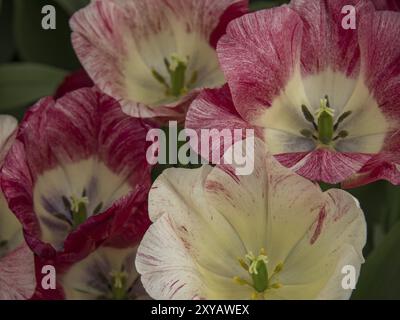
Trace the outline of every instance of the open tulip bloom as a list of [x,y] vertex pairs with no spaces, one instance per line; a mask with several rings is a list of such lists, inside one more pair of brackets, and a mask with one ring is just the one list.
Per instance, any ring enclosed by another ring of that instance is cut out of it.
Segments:
[[247,0],[129,0],[125,1],[111,0],[95,0],[87,7],[76,13],[71,20],[71,27],[73,31],[72,39],[75,50],[84,67],[98,87],[104,92],[120,101],[125,112],[136,117],[164,117],[176,119],[184,119],[186,108],[201,87],[213,88],[222,85],[225,81],[219,65],[215,50],[215,46],[229,22],[247,11]]
[[[398,37],[400,33],[400,12],[376,10],[372,2],[367,0],[351,0],[314,1],[292,0],[290,5],[249,14],[237,19],[229,24],[226,35],[221,38],[217,48],[218,56],[228,84],[223,89],[205,90],[192,105],[187,116],[187,127],[197,129],[214,127],[237,128],[254,127],[258,136],[266,142],[270,151],[282,164],[309,179],[334,184],[343,182],[345,186],[355,186],[381,179],[386,179],[395,184],[400,184],[400,134],[400,67]],[[355,29],[344,28],[342,10],[345,5],[355,6],[356,20]]]
[[66,299],[90,299],[94,300],[101,299],[112,299],[116,300],[137,299],[148,299],[148,295],[146,294],[140,281],[134,263],[136,255],[137,246],[135,247],[121,248],[105,247],[101,247],[82,260],[73,265],[62,277],[61,284],[64,290]]
[[[33,294],[36,285],[34,263],[34,256],[33,254],[23,239],[22,226],[14,215],[9,209],[2,192],[0,190],[0,300],[13,299],[11,300],[29,299]],[[17,120],[9,116],[0,116],[0,162],[2,165],[4,156],[8,150],[14,139],[17,126]]]
[[236,176],[234,166],[204,166],[197,170],[168,169],[155,182],[149,196],[149,212],[152,222],[139,247],[136,262],[137,269],[142,276],[143,285],[150,296],[157,299],[347,299],[352,291],[342,288],[342,267],[352,265],[358,273],[363,259],[361,252],[366,240],[366,226],[363,214],[356,199],[342,190],[333,189],[323,193],[318,186],[281,165],[272,157],[263,152],[265,147],[257,144],[254,174],[247,176]]
[[148,125],[123,113],[118,103],[113,99],[93,89],[79,89],[55,101],[52,97],[42,99],[29,111],[20,125],[16,139],[5,159],[2,171],[2,188],[10,208],[22,223],[26,242],[38,256],[45,259],[56,259],[62,252],[69,259],[81,259],[111,237],[121,226],[126,232],[125,236],[131,236],[132,230],[146,230],[148,220],[146,214],[138,214],[136,208],[147,200],[147,191],[150,186],[150,166],[146,163],[145,153],[147,148],[146,135]]

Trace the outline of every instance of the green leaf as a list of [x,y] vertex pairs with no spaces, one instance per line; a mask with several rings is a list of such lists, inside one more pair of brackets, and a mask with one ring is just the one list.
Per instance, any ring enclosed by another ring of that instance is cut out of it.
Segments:
[[[72,48],[70,36],[71,32],[68,24],[69,16],[54,0],[36,0],[32,1],[20,0],[14,0],[15,8],[14,31],[16,44],[20,58],[25,61],[52,65],[61,68],[72,70],[79,68],[79,63]],[[42,27],[42,20],[45,15],[41,13],[42,9],[45,5],[53,5],[56,9],[56,29],[44,30]]]
[[258,0],[260,1],[255,1],[250,4],[250,10],[252,11],[256,11],[269,8],[275,7],[289,2],[289,0],[266,0],[262,1]]
[[348,190],[350,193],[358,199],[366,217],[368,228],[368,242],[364,253],[368,253],[380,243],[382,239],[390,230],[400,218],[400,188],[393,185],[385,181],[379,181],[356,189]]
[[40,98],[54,94],[56,89],[63,80],[67,73],[66,71],[52,67],[43,65],[27,63],[13,63],[13,64],[0,65],[0,111],[4,113],[15,108],[27,106],[35,102]]
[[391,230],[380,245],[371,253],[366,262],[362,267],[360,277],[356,289],[353,294],[352,299],[400,299],[400,223],[399,221]]
[[13,38],[12,17],[12,0],[0,0],[0,46],[1,50],[0,51],[0,63],[7,62],[11,60],[15,52],[15,47]]
[[90,3],[90,0],[56,0],[56,1],[67,13],[71,15],[78,10],[84,7]]

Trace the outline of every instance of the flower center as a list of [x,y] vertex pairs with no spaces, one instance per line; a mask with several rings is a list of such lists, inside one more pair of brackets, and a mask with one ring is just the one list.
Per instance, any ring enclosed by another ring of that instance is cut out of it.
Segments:
[[129,290],[127,282],[128,275],[126,272],[122,271],[114,271],[110,273],[111,279],[111,298],[114,300],[124,300],[128,299],[128,292]]
[[238,261],[242,268],[247,271],[252,281],[250,282],[239,277],[234,277],[233,279],[237,284],[242,285],[246,285],[251,287],[255,290],[251,298],[256,300],[264,297],[265,292],[270,289],[279,289],[282,285],[278,282],[273,281],[276,276],[280,273],[283,267],[282,263],[278,264],[275,268],[273,274],[269,277],[267,266],[268,264],[268,258],[264,249],[260,249],[260,253],[257,257],[250,251],[245,257],[245,259],[239,258]]
[[172,54],[170,59],[164,58],[164,64],[169,76],[169,83],[163,75],[154,69],[152,70],[152,74],[155,79],[165,87],[167,96],[171,96],[177,98],[181,96],[186,94],[194,85],[197,80],[198,72],[196,71],[193,72],[188,82],[186,76],[187,67],[188,63],[188,58],[181,58],[176,54]]
[[[302,112],[305,119],[313,125],[314,131],[308,129],[304,129],[299,132],[307,138],[311,138],[317,141],[324,146],[331,146],[332,143],[342,138],[346,138],[349,134],[346,130],[342,130],[337,133],[338,129],[340,125],[352,112],[348,111],[339,116],[338,120],[334,124],[334,114],[335,110],[331,108],[328,96],[324,96],[326,97],[320,101],[320,108],[316,112],[314,116],[305,105],[302,105]],[[317,122],[315,119],[316,116]]]
[[[89,199],[86,195],[86,190],[83,190],[82,196],[72,196],[68,198],[64,196],[62,198],[64,204],[67,209],[70,212],[72,220],[72,226],[74,230],[80,225],[85,222],[88,217],[88,210],[87,208],[89,204]],[[101,202],[93,211],[93,215],[99,213],[103,205]]]

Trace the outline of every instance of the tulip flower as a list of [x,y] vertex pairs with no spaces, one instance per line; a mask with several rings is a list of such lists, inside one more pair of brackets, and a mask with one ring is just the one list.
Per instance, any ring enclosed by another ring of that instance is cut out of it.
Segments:
[[[111,234],[127,221],[135,222],[136,208],[131,202],[139,203],[145,201],[150,184],[150,169],[145,156],[148,145],[145,138],[149,126],[141,121],[124,114],[116,101],[94,89],[84,88],[72,92],[57,100],[50,97],[42,99],[28,111],[19,128],[16,139],[5,159],[1,177],[1,182],[4,194],[9,206],[24,227],[24,234],[28,244],[37,255],[44,259],[56,259],[57,255],[63,253],[69,258],[82,259],[109,238]],[[123,213],[126,219],[118,218]]]
[[[36,282],[35,278],[34,255],[24,241],[22,231],[22,226],[14,215],[9,209],[2,192],[0,190],[0,300],[19,300],[28,299],[33,295]],[[14,140],[17,126],[17,120],[10,116],[1,115],[0,118],[0,164],[2,165],[5,156]]]
[[[400,12],[390,11],[377,11],[370,0],[351,0],[314,1],[294,0],[289,5],[248,14],[232,22],[218,44],[218,56],[229,87],[204,92],[192,105],[188,114],[186,124],[188,128],[197,129],[215,127],[237,128],[254,127],[258,136],[266,142],[270,151],[282,164],[308,179],[332,184],[341,183],[348,186],[357,186],[381,179],[386,179],[395,184],[400,184],[400,155],[399,151],[400,107],[400,50],[397,39],[400,32]],[[348,10],[352,4],[355,10]]]
[[89,255],[89,256],[73,265],[62,277],[61,283],[64,290],[66,299],[92,300],[105,299],[121,300],[136,299],[147,299],[148,297],[144,290],[134,265],[137,247],[123,248],[101,247]]
[[247,11],[247,0],[129,0],[125,1],[109,0],[105,1],[97,0],[75,14],[71,20],[73,46],[82,64],[95,83],[102,91],[120,101],[125,112],[135,117],[150,117],[182,119],[189,104],[200,89],[217,87],[226,82],[220,69],[215,50],[216,43],[224,32],[229,22]]
[[363,213],[356,199],[344,191],[335,189],[324,192],[315,184],[279,164],[272,156],[264,153],[265,147],[257,142],[255,152],[255,170],[251,176],[235,176],[235,166],[221,165],[214,167],[207,165],[195,170],[177,169],[167,169],[155,182],[149,195],[149,214],[153,223],[146,233],[138,249],[136,265],[147,293],[155,299],[348,299],[352,290],[343,285],[343,268],[350,266],[354,271],[353,277],[356,282],[363,259],[362,249],[366,241],[366,226]]

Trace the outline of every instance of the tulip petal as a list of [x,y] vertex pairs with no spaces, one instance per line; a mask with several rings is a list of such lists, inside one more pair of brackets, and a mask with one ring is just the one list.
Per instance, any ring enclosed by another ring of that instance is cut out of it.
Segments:
[[[204,90],[191,105],[188,111],[185,124],[185,128],[191,130],[195,130],[199,138],[199,145],[191,145],[194,150],[212,163],[218,163],[222,154],[227,150],[235,143],[255,134],[261,138],[262,136],[262,131],[252,126],[243,120],[237,112],[233,103],[231,93],[228,86],[226,85],[220,89]],[[206,137],[204,133],[210,134]],[[203,148],[205,146],[210,148]]]
[[[230,87],[234,103],[237,110],[242,117],[249,122],[253,123],[263,110],[269,107],[295,73],[299,63],[300,50],[302,31],[302,22],[296,13],[284,6],[266,11],[262,11],[247,15],[234,21],[228,26],[227,33],[220,41],[217,48],[218,56],[223,70]],[[289,99],[298,99],[295,95]],[[290,41],[282,41],[282,39],[290,39]],[[298,95],[301,95],[301,86]]]
[[17,120],[13,117],[8,115],[0,115],[0,163],[2,163],[6,154],[8,151],[15,137],[13,134],[16,130],[18,124]]
[[287,257],[283,260],[284,268],[279,275],[279,280],[284,287],[278,294],[287,299],[308,299],[317,296],[322,299],[329,297],[333,299],[349,299],[352,290],[347,290],[342,287],[342,268],[348,265],[353,266],[358,278],[359,268],[364,261],[361,250],[366,242],[365,219],[357,201],[349,194],[340,190],[332,189],[325,193],[325,204],[321,207],[316,219],[302,239],[297,242]]
[[[256,140],[255,169],[252,175],[240,176],[235,174],[236,165],[219,165],[214,168],[208,166],[195,170],[169,169],[159,177],[150,195],[150,212],[154,222],[139,246],[136,264],[146,290],[154,299],[191,299],[195,298],[218,299],[249,299],[255,291],[250,287],[253,280],[237,260],[251,253],[265,252],[271,284],[281,283],[282,289],[269,288],[260,295],[268,299],[325,298],[329,299],[348,298],[351,291],[343,291],[340,287],[341,268],[347,264],[353,264],[358,275],[360,266],[363,261],[361,251],[365,243],[366,233],[365,220],[357,202],[353,197],[343,191],[333,190],[323,193],[318,186],[280,165],[271,155],[267,155],[261,141]],[[274,272],[281,263],[280,271]]]
[[[74,15],[70,22],[73,32],[72,41],[77,54],[88,73],[101,90],[120,101],[125,112],[136,117],[177,117],[180,112],[180,105],[189,103],[198,88],[218,86],[224,84],[224,78],[220,70],[215,51],[210,44],[210,39],[214,42],[222,33],[222,28],[227,22],[241,14],[247,6],[247,1],[239,0],[207,1],[156,0],[122,1],[95,1]],[[154,70],[165,79],[169,78],[164,61],[173,55],[189,59],[186,72],[188,79],[196,74],[187,95],[176,97],[167,96],[165,87],[153,74]],[[228,19],[227,14],[231,15]]]
[[6,256],[0,259],[0,300],[25,300],[31,298],[34,292],[36,285],[34,263],[34,256],[26,244],[24,244]]
[[[105,212],[115,201],[128,194],[139,185],[150,188],[150,168],[145,157],[148,144],[145,138],[149,126],[141,121],[130,117],[124,114],[115,100],[95,90],[85,88],[73,92],[56,101],[50,98],[45,98],[29,111],[21,125],[17,139],[7,157],[2,172],[2,186],[11,209],[23,224],[29,244],[36,247],[37,238],[52,244],[58,251],[63,248],[64,241],[73,227],[71,208],[72,198],[87,199],[85,218]],[[36,252],[46,251],[41,244]]]
[[[191,299],[202,298],[206,291],[211,290],[208,286],[225,291],[223,283],[230,283],[234,289],[233,276],[244,273],[239,264],[225,264],[224,261],[236,260],[237,256],[244,255],[246,251],[229,222],[215,210],[207,205],[203,190],[206,176],[212,168],[206,166],[200,169],[186,170],[183,178],[180,169],[168,169],[156,181],[151,191],[149,205],[152,218],[155,222],[146,234],[139,248],[136,263],[138,272],[142,274],[142,281],[147,292],[155,299],[178,299],[187,298]],[[202,286],[200,281],[205,281],[209,285]],[[218,278],[217,285],[212,279]],[[214,257],[207,260],[202,257]],[[213,237],[208,236],[211,232]]]

